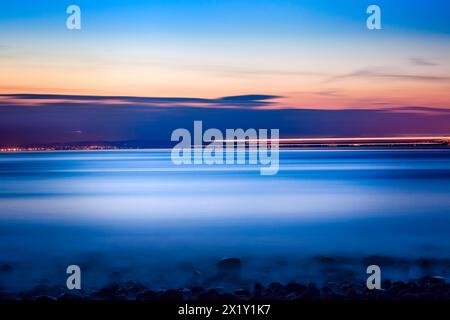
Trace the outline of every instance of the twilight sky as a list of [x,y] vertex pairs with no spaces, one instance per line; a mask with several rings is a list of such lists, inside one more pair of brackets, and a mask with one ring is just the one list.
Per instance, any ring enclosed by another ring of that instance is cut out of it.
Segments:
[[[450,2],[437,0],[420,1],[414,0],[344,0],[328,1],[306,0],[224,0],[218,1],[184,0],[115,0],[105,1],[69,0],[14,0],[0,4],[0,135],[0,144],[33,141],[24,132],[42,132],[41,124],[50,131],[61,126],[79,134],[72,139],[94,139],[94,135],[83,135],[89,126],[109,132],[134,132],[119,137],[103,134],[102,138],[140,138],[140,128],[146,126],[138,115],[142,112],[181,110],[176,116],[195,108],[197,118],[221,110],[226,114],[217,126],[232,125],[237,113],[250,112],[246,127],[253,127],[259,122],[251,122],[268,111],[276,111],[279,116],[278,122],[270,122],[291,135],[338,136],[348,134],[355,136],[382,135],[386,133],[385,126],[394,134],[448,134],[450,94]],[[373,125],[380,129],[365,129],[355,124],[367,115],[355,117],[358,111],[395,113],[398,124],[394,127],[383,118]],[[369,4],[378,4],[382,11],[382,30],[371,31],[366,28],[366,9]],[[126,104],[127,117],[114,124],[116,131],[96,122],[92,115],[101,110],[103,118],[114,117],[114,110]],[[66,29],[66,7],[74,3],[81,7],[82,29],[78,31]],[[289,109],[316,110],[310,121],[317,126],[300,121],[294,122]],[[323,118],[337,113],[353,115],[339,125]],[[431,113],[435,120],[424,118],[419,126],[412,118]],[[90,119],[90,123],[74,123],[73,113],[75,107],[80,119]],[[225,99],[219,97],[245,96]],[[25,97],[21,94],[39,94]],[[45,117],[50,111],[52,118]]]

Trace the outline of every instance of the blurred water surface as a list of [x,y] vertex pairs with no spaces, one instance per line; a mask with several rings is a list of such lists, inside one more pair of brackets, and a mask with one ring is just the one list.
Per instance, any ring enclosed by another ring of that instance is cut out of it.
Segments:
[[[300,263],[304,257],[331,256],[361,257],[376,254],[412,259],[425,258],[450,258],[450,149],[303,149],[282,151],[280,155],[280,172],[274,176],[260,176],[259,166],[176,166],[170,162],[170,150],[50,152],[0,154],[0,262],[13,266],[13,273],[0,276],[0,285],[7,287],[29,287],[44,277],[56,282],[65,280],[65,265],[78,264],[84,267],[87,287],[110,280],[112,274],[146,282],[153,287],[183,286],[192,280],[193,272],[207,276],[214,273],[214,263],[223,256],[234,256],[243,259],[245,276],[263,281],[288,281],[319,276]],[[414,277],[414,269],[410,267],[404,277]]]

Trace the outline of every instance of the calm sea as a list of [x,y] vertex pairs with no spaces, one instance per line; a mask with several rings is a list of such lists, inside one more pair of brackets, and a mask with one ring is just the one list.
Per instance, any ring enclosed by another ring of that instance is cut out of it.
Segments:
[[[426,271],[415,263],[424,259],[450,259],[450,150],[424,149],[383,150],[355,149],[282,150],[280,157],[280,172],[274,176],[261,176],[257,166],[177,166],[172,164],[168,150],[13,153],[0,154],[0,264],[8,264],[14,271],[0,274],[0,287],[29,288],[44,278],[53,283],[65,283],[65,266],[78,263],[84,271],[84,286],[93,288],[111,280],[139,280],[153,287],[180,287],[202,281],[215,273],[215,262],[224,257],[237,257],[243,261],[243,277],[263,282],[276,281],[303,281],[320,279],[319,267],[308,262],[318,257],[337,257],[352,267],[353,273],[365,272],[364,266],[357,263],[366,256],[393,257],[409,265],[390,269],[390,276],[400,278],[415,277]],[[445,275],[448,270],[436,269],[431,272]]]

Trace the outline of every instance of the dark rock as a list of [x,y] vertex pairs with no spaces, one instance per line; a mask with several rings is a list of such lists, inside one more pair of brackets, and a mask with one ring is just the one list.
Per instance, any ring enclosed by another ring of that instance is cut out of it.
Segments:
[[242,266],[241,260],[237,258],[224,258],[217,263],[218,273],[218,275],[223,277],[230,278],[234,278],[239,279],[240,277],[241,270]]
[[236,296],[230,293],[221,293],[223,294],[219,294],[218,299],[218,300],[225,301],[232,301],[239,300]]
[[214,301],[219,299],[219,294],[216,290],[212,289],[199,295],[198,299],[201,300],[210,301]]
[[291,284],[287,284],[285,288],[288,293],[302,293],[306,288],[306,286],[300,284],[294,283],[289,283]]
[[421,258],[423,259],[419,259],[417,262],[422,270],[424,271],[428,271],[429,270],[435,265],[435,261],[431,259],[427,259]]
[[128,281],[123,284],[123,289],[129,293],[130,294],[136,295],[136,294],[144,291],[147,290],[147,287],[146,287],[139,282],[132,281]]
[[264,290],[264,287],[261,283],[257,282],[254,284],[254,290],[256,291],[260,291]]
[[204,292],[204,288],[201,286],[194,286],[196,287],[192,287],[190,291],[191,293],[191,295],[195,296],[199,296],[200,294]]
[[48,296],[38,296],[34,299],[37,301],[54,301],[55,299],[55,298]]
[[321,295],[326,299],[331,299],[335,298],[336,295],[332,289],[326,286],[321,289]]
[[344,292],[345,292],[352,288],[352,284],[351,283],[347,281],[343,281],[339,286],[339,291]]
[[307,288],[299,295],[299,299],[304,300],[314,300],[319,298],[320,296],[320,290],[313,284],[309,284]]
[[368,288],[365,288],[364,292],[359,297],[360,299],[369,300],[384,300],[388,298],[389,296],[386,290],[384,289],[369,290]]
[[39,284],[32,289],[32,292],[34,296],[42,296],[49,295],[54,292],[54,288],[50,286],[47,284]]
[[285,300],[283,299],[287,300],[298,300],[300,298],[300,294],[299,294],[295,292],[291,293],[290,293],[284,298],[282,299]]
[[148,300],[153,301],[158,299],[158,297],[157,293],[151,290],[146,290],[142,292],[141,292],[136,295],[136,300]]
[[235,296],[239,299],[246,299],[250,298],[251,293],[250,292],[248,289],[242,288],[240,289],[238,289],[234,291]]
[[272,300],[283,300],[285,297],[287,293],[284,287],[281,283],[275,282],[273,282],[268,286],[263,297],[263,299]]
[[12,266],[11,266],[8,264],[2,264],[0,267],[0,272],[3,273],[11,273],[13,270]]
[[262,296],[265,289],[264,288],[260,283],[255,283],[254,286],[254,298],[260,298]]
[[19,298],[22,300],[31,300],[33,299],[33,295],[29,292],[20,292],[19,294]]
[[117,283],[113,283],[109,285],[92,294],[91,297],[96,299],[115,300],[127,300],[128,298],[127,292],[118,284]]
[[183,300],[188,299],[189,299],[191,295],[191,291],[187,288],[181,288],[183,289],[179,289],[179,291],[183,296]]
[[317,259],[321,264],[328,265],[334,265],[338,263],[338,261],[334,258],[325,256],[323,257],[318,257]]
[[389,290],[392,286],[392,282],[388,279],[386,280],[384,280],[382,284],[382,288],[387,289],[385,290]]
[[421,280],[422,283],[432,286],[441,286],[445,285],[446,281],[445,278],[444,278],[440,276],[428,276],[430,277],[426,277]]
[[159,293],[159,298],[160,300],[175,301],[180,301],[184,300],[183,293],[177,290],[167,290]]
[[16,294],[12,293],[11,293],[0,291],[0,300],[17,300],[17,298],[18,298]]
[[269,285],[267,290],[277,295],[282,295],[286,292],[284,286],[280,283],[278,282],[274,282],[270,284]]
[[82,296],[74,294],[65,293],[58,297],[58,300],[68,301],[83,300],[85,299]]
[[217,264],[219,270],[233,270],[240,269],[242,264],[240,259],[236,258],[222,258]]
[[401,292],[406,290],[407,289],[407,285],[403,282],[401,281],[397,281],[393,283],[392,284],[392,285],[388,292],[394,296],[396,296]]
[[349,289],[345,294],[345,296],[347,299],[354,300],[358,298],[359,296],[355,289]]

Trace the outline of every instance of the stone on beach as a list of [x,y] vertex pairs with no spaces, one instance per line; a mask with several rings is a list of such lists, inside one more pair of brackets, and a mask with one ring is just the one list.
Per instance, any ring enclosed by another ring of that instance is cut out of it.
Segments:
[[219,276],[231,279],[239,279],[241,275],[241,273],[242,263],[240,259],[236,258],[225,258],[220,260],[217,264],[218,274]]

